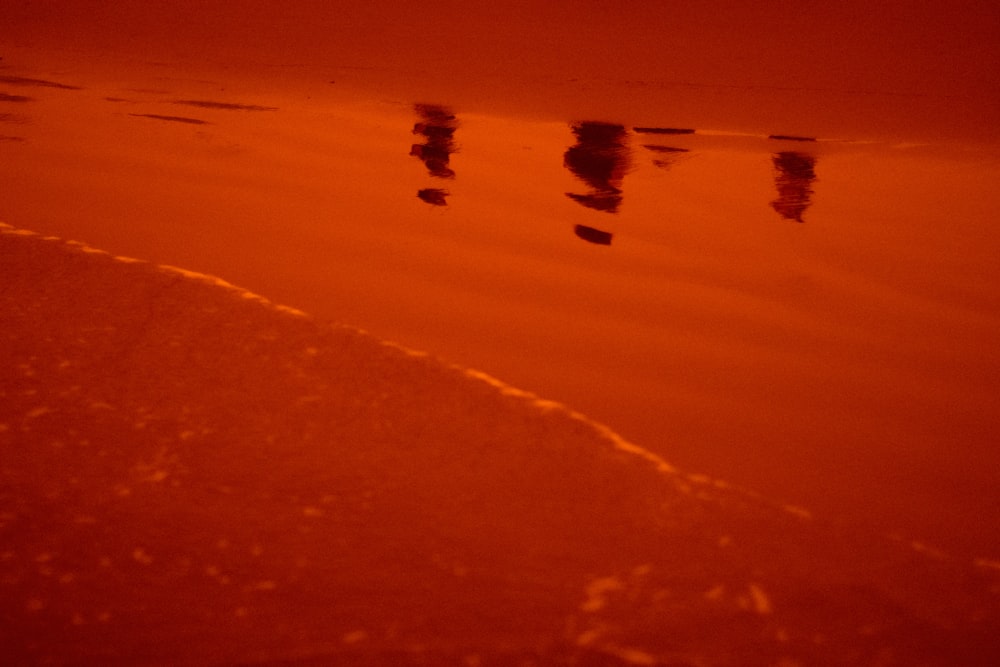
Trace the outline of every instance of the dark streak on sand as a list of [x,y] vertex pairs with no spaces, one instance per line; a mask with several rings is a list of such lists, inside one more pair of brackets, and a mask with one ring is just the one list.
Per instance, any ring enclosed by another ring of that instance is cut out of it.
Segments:
[[633,129],[636,133],[653,134],[668,134],[672,135],[689,134],[695,134],[695,129],[679,128],[640,127],[634,127]]
[[251,105],[198,100],[176,100],[172,103],[183,105],[194,106],[202,108],[243,111],[276,111],[278,107],[271,107],[255,105]]
[[29,119],[25,116],[20,114],[0,113],[0,123],[23,124],[27,123]]
[[5,93],[0,93],[0,102],[10,102],[19,103],[30,102],[34,99],[29,97],[18,95],[12,95]]
[[131,116],[148,118],[165,121],[200,125],[209,124],[208,121],[185,117],[160,115],[156,114],[136,114],[128,114]]
[[690,152],[690,149],[658,145],[643,145],[643,148],[654,152],[667,153],[671,153]]
[[5,75],[0,77],[0,83],[7,83],[13,85],[17,85],[55,88],[69,90],[83,90],[78,86],[74,86],[45,80]]
[[792,141],[803,142],[814,142],[818,140],[814,137],[810,137],[790,135],[769,135],[768,138],[772,140]]
[[0,135],[0,141],[23,142],[25,138],[16,136]]

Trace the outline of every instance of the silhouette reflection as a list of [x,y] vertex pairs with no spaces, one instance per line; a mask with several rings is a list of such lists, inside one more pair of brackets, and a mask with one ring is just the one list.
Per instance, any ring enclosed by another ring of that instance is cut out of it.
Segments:
[[568,197],[588,208],[616,214],[622,201],[622,182],[628,167],[627,133],[623,125],[599,122],[583,122],[572,125],[572,130],[578,141],[564,152],[564,165],[576,176],[590,187],[591,191],[587,194],[565,193]]
[[802,216],[804,212],[812,203],[811,198],[813,191],[811,185],[816,178],[815,171],[816,158],[809,154],[793,151],[783,151],[772,156],[772,161],[775,168],[775,182],[779,197],[771,202],[771,206],[785,219],[793,220],[800,223],[804,222]]
[[459,124],[456,117],[447,107],[425,104],[416,104],[414,107],[419,119],[412,129],[413,133],[425,137],[425,143],[412,145],[410,155],[415,156],[423,162],[431,176],[439,178],[453,179],[456,173],[449,166],[450,156],[457,151],[453,136]]
[[417,197],[430,204],[438,206],[443,206],[447,205],[446,197],[450,194],[447,190],[438,188],[424,188],[417,191]]
[[579,238],[592,243],[600,245],[611,245],[613,234],[592,227],[581,225],[575,225],[574,232]]

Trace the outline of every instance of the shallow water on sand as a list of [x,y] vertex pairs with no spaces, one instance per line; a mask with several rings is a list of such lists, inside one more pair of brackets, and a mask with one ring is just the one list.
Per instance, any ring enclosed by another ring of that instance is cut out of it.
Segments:
[[436,80],[403,86],[352,74],[340,87],[315,68],[301,67],[285,78],[217,70],[202,74],[177,64],[67,59],[67,53],[22,48],[5,57],[0,75],[1,218],[17,226],[88,242],[117,253],[211,273],[319,317],[358,326],[575,407],[686,470],[708,473],[827,517],[877,528],[974,556],[1000,556],[1000,528],[989,520],[997,505],[998,335],[997,153],[994,145],[924,136],[853,134],[831,122],[767,125],[750,115],[728,125],[718,105],[706,104],[719,90],[689,92],[676,113],[664,107],[582,103],[578,89],[544,113],[493,113]]

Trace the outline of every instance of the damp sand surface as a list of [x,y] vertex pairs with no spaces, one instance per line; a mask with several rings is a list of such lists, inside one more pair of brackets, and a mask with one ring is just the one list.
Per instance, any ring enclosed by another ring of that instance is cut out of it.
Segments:
[[761,4],[720,12],[698,1],[679,8],[627,1],[527,4],[500,0],[481,10],[454,3],[344,3],[247,1],[239,11],[122,0],[111,9],[91,0],[42,1],[10,8],[0,70],[0,217],[15,225],[159,263],[214,274],[327,321],[352,324],[571,406],[685,469],[710,474],[822,516],[930,543],[971,558],[997,556],[997,414],[997,138],[996,13],[983,3],[961,2],[943,11],[939,3],[803,5],[791,10]]
[[0,228],[4,266],[0,440],[3,444],[0,572],[1,643],[11,664],[341,665],[772,664],[989,665],[998,656],[997,562],[960,559],[920,543],[844,527],[707,477],[684,472],[566,406],[352,328],[332,326],[207,274],[114,255],[85,245],[6,226]]

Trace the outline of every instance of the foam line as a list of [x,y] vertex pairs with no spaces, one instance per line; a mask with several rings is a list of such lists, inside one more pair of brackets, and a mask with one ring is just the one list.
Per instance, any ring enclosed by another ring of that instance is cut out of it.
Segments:
[[[544,413],[559,413],[575,421],[585,424],[616,449],[645,461],[658,472],[668,477],[684,493],[693,493],[692,486],[736,490],[748,498],[760,499],[759,494],[745,489],[737,489],[725,482],[701,474],[685,473],[651,451],[628,441],[607,426],[557,401],[543,398],[531,392],[514,387],[483,371],[464,367],[435,358],[435,361],[472,380],[482,382],[497,390],[500,395],[515,398]],[[0,221],[0,234],[37,237],[41,240],[64,243],[82,253],[104,255],[115,261],[128,264],[143,263],[162,273],[168,273],[223,289],[243,299],[253,301],[279,312],[300,318],[312,318],[309,314],[295,308],[275,303],[265,297],[235,285],[221,278],[171,265],[159,265],[143,260],[113,254],[78,241],[66,240],[52,236],[43,236],[33,231],[16,228]],[[337,327],[350,330],[378,341],[383,346],[394,349],[410,357],[434,358],[430,353],[413,349],[398,343],[380,338],[361,328],[338,324]],[[809,513],[798,508],[786,507],[784,511],[803,519],[809,518]]]

